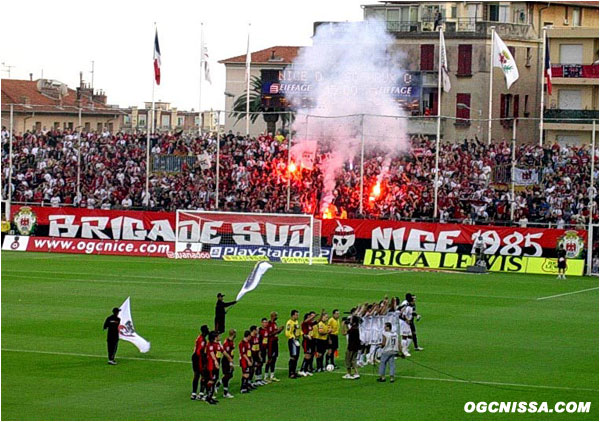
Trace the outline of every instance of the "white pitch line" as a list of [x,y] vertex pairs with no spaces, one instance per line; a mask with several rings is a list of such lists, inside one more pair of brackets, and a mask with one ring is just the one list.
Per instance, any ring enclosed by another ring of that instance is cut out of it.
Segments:
[[[550,386],[514,383],[510,383],[487,381],[475,381],[456,379],[444,378],[424,377],[397,375],[396,378],[400,378],[425,381],[448,382],[467,384],[476,384],[530,388],[545,389],[562,390],[583,391],[598,392],[598,389],[578,387]],[[101,358],[106,359],[105,355],[86,354],[67,352],[40,351],[6,348],[0,349],[5,352],[43,354],[65,356],[82,357]],[[157,362],[174,363],[189,364],[191,361],[165,359],[130,357],[118,357],[122,360],[131,360]],[[379,376],[376,374],[363,372],[361,376]],[[277,367],[278,370],[287,370],[287,367]],[[336,373],[345,373],[345,371],[332,371]]]
[[599,289],[599,287],[592,287],[594,288],[590,288],[576,291],[570,292],[554,295],[543,297],[538,298],[535,300],[542,300],[559,297],[569,295],[575,294],[588,291],[595,290]]

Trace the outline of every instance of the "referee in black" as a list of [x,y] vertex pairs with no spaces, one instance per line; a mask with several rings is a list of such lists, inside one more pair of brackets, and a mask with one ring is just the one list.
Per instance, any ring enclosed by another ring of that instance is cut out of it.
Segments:
[[215,310],[215,331],[220,334],[225,333],[225,320],[226,308],[233,305],[237,303],[237,301],[227,302],[223,302],[224,295],[221,293],[217,293],[217,300]]
[[120,319],[118,316],[120,309],[116,307],[112,309],[112,315],[106,318],[104,324],[103,329],[107,330],[107,338],[108,360],[108,364],[116,365],[115,357],[117,350],[119,338],[119,333]]

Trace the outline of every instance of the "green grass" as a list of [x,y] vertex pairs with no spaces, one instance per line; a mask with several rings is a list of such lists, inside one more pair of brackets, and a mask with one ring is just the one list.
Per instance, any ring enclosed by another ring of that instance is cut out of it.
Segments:
[[[216,292],[221,291],[233,299],[253,264],[143,258],[3,252],[2,257],[2,381],[1,416],[3,420],[218,420],[287,420],[504,419],[575,419],[598,420],[598,289],[542,300],[536,298],[598,287],[598,279],[581,277],[560,281],[552,277],[514,274],[471,275],[458,273],[404,272],[335,266],[299,266],[276,264],[258,287],[228,312],[227,326],[243,330],[276,309],[283,325],[291,310],[349,309],[358,302],[379,300],[384,294],[403,296],[408,291],[418,295],[418,310],[424,316],[417,326],[424,351],[396,363],[400,377],[395,384],[377,384],[370,367],[363,369],[363,377],[356,381],[341,380],[341,371],[298,380],[286,380],[287,346],[280,340],[279,374],[282,382],[263,387],[249,395],[239,396],[239,368],[234,375],[232,390],[236,397],[213,406],[189,400],[192,372],[189,360],[199,325],[212,322]],[[116,367],[106,365],[103,320],[129,295],[137,331],[152,343],[151,351],[143,356],[130,344],[120,341]],[[550,401],[591,401],[589,414],[535,414],[465,413],[462,408],[467,401]],[[346,346],[341,340],[341,355]]]

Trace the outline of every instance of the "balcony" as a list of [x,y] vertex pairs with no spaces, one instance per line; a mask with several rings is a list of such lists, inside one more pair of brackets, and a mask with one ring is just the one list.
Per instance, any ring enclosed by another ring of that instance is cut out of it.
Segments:
[[[408,119],[407,131],[411,134],[417,134],[430,135],[435,136],[437,132],[437,116],[413,116]],[[443,133],[445,125],[445,118],[442,118],[440,128],[441,126],[441,132]]]
[[593,121],[599,119],[599,114],[598,110],[577,110],[555,109],[547,109],[544,113],[544,129],[549,130],[572,131],[591,131],[593,127]]
[[552,78],[588,78],[599,79],[599,65],[597,64],[586,65],[576,64],[559,64],[551,66]]
[[[480,18],[457,18],[455,19],[443,21],[444,30],[447,37],[480,39],[489,37],[491,34],[491,26],[495,27],[496,31],[501,38],[509,40],[537,40],[537,35],[531,24],[525,24],[498,22],[481,20]],[[424,19],[419,21],[386,21],[387,30],[391,33],[401,36],[406,33],[410,33],[410,37],[429,38],[437,36],[435,28],[434,20]]]

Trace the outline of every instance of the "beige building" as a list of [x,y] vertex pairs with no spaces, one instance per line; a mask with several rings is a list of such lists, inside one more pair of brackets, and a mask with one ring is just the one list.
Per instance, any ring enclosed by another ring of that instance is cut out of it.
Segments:
[[2,125],[9,129],[10,121],[10,108],[13,107],[13,132],[19,134],[29,130],[49,130],[55,128],[63,129],[102,130],[114,131],[120,128],[123,112],[116,106],[108,105],[105,93],[101,91],[95,91],[81,80],[80,87],[74,90],[57,81],[48,79],[30,80],[2,79],[1,99],[2,103]]
[[[596,120],[596,139],[598,139],[598,103],[599,99],[598,28],[577,27],[552,27],[547,31],[552,72],[552,93],[545,96],[545,112],[544,133],[546,142],[557,142],[561,144],[572,144],[591,143],[593,125],[591,121]],[[564,19],[574,20],[572,16]],[[580,119],[575,121],[567,119]]]

